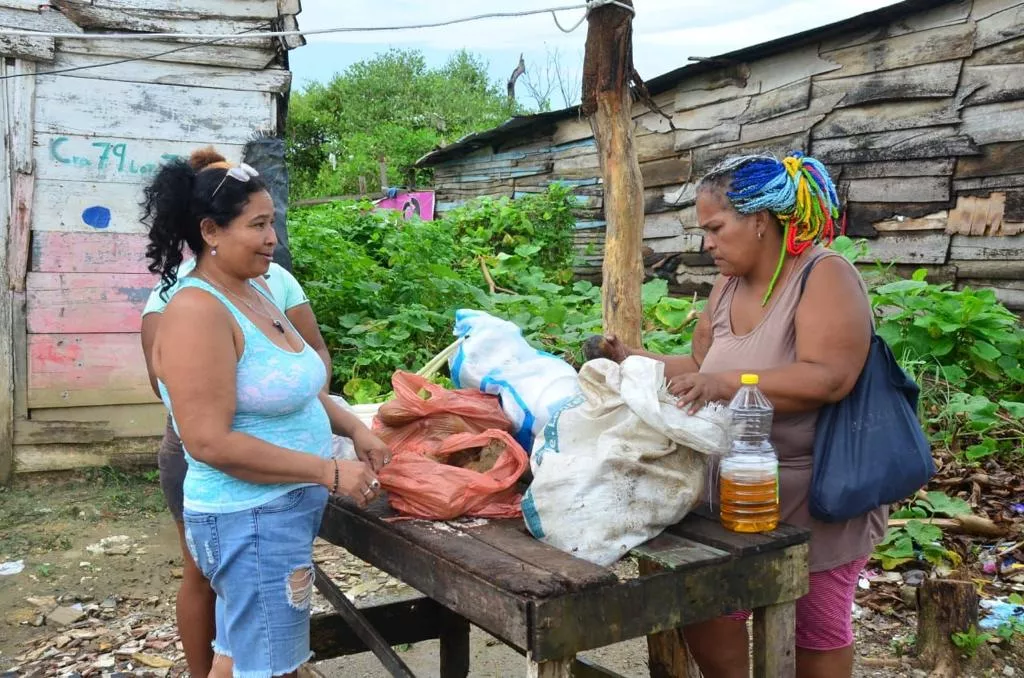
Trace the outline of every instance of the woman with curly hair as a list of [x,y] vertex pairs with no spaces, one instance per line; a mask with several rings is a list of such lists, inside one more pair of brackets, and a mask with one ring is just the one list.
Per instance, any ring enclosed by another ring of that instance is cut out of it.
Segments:
[[[771,438],[779,457],[779,487],[781,520],[810,529],[810,593],[798,600],[796,614],[797,678],[849,678],[853,667],[852,605],[859,574],[886,527],[886,508],[882,507],[846,522],[824,523],[810,517],[808,506],[817,411],[825,404],[838,402],[853,389],[867,359],[873,327],[866,290],[857,270],[841,256],[816,244],[832,237],[840,209],[835,188],[824,165],[814,159],[795,152],[784,159],[758,155],[727,159],[701,180],[697,193],[697,221],[704,234],[704,248],[721,272],[695,329],[690,356],[661,356],[630,349],[613,337],[607,337],[607,356],[618,361],[633,353],[665,361],[669,390],[679,398],[679,406],[694,409],[709,401],[729,401],[739,388],[741,373],[759,373],[760,387],[775,407]],[[706,678],[746,678],[749,674],[746,610],[683,629],[690,648]]]
[[[309,657],[309,609],[313,584],[312,547],[329,493],[348,496],[363,507],[381,489],[371,464],[331,458],[332,433],[352,438],[361,457],[385,463],[390,453],[379,439],[327,396],[325,364],[256,280],[267,273],[276,243],[273,201],[255,171],[246,165],[232,165],[210,148],[163,166],[146,189],[144,220],[149,226],[151,270],[161,275],[161,293],[171,294],[151,347],[152,371],[186,453],[188,468],[183,487],[184,536],[191,556],[216,593],[216,628],[211,676],[253,678],[292,676]],[[196,257],[195,269],[179,281],[177,275],[186,245]]]

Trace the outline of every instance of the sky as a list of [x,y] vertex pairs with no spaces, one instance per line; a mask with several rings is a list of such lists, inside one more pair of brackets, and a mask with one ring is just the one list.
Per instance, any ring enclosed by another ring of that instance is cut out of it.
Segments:
[[[635,66],[645,80],[685,65],[690,56],[709,57],[837,21],[890,4],[891,0],[636,0],[633,41]],[[299,88],[312,81],[326,82],[353,63],[364,60],[391,47],[422,50],[430,66],[442,65],[452,52],[465,47],[487,61],[492,79],[505,84],[523,52],[528,72],[543,66],[548,54],[557,49],[566,71],[577,73],[582,62],[586,33],[586,22],[569,35],[558,29],[550,13],[526,17],[488,19],[440,28],[364,33],[345,33],[307,37],[308,44],[290,53],[290,65]],[[298,18],[301,29],[426,23],[497,11],[517,11],[583,4],[580,0],[509,0],[505,3],[456,0],[302,0],[302,11]],[[566,29],[583,17],[583,9],[559,11],[559,20]]]

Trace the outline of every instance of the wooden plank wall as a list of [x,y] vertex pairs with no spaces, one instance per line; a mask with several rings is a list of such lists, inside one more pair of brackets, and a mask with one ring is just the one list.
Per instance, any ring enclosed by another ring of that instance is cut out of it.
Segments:
[[[635,135],[646,187],[646,261],[649,274],[670,278],[679,292],[707,291],[716,271],[703,256],[693,208],[695,183],[718,161],[735,153],[805,151],[823,160],[832,171],[846,206],[848,234],[869,239],[874,256],[887,263],[930,266],[934,274],[963,285],[992,287],[1008,306],[1024,310],[1024,0],[956,0],[887,25],[797,47],[776,55],[682,80],[671,90],[655,97],[662,114],[638,103],[634,108]],[[519,139],[444,162],[435,169],[440,210],[476,195],[514,195],[564,179],[576,186],[581,202],[578,242],[584,254],[583,275],[599,275],[603,237],[600,179],[588,122],[569,118]]]
[[[144,225],[140,224],[142,189],[161,163],[212,143],[232,161],[240,161],[244,143],[259,132],[277,132],[280,95],[288,92],[291,80],[276,41],[247,38],[166,53],[185,45],[185,41],[33,39],[23,44],[0,43],[0,57],[27,54],[46,63],[17,59],[13,66],[29,76],[5,81],[12,128],[3,183],[11,185],[0,202],[0,218],[11,205],[10,228],[2,232],[10,292],[0,304],[0,328],[13,323],[13,367],[6,366],[0,345],[0,377],[13,373],[13,456],[4,438],[5,400],[0,391],[0,482],[7,477],[3,460],[12,458],[16,472],[57,470],[152,457],[167,414],[150,389],[139,340],[140,313],[156,278],[146,270]],[[298,12],[298,3],[287,0],[60,0],[60,12],[19,0],[0,0],[0,26],[72,33],[98,30],[220,33],[265,29],[285,11]],[[152,57],[125,64],[95,67],[124,57]],[[65,74],[47,75],[48,71],[83,67]]]

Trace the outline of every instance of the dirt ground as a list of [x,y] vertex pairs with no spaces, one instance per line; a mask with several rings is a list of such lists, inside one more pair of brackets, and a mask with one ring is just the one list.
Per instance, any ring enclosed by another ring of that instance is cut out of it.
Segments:
[[[174,599],[181,567],[177,533],[163,504],[154,472],[134,476],[107,469],[71,478],[40,481],[0,490],[0,573],[4,563],[22,561],[24,569],[16,574],[0,574],[0,678],[28,676],[151,676],[176,678],[186,674],[174,622]],[[911,612],[897,612],[895,616],[857,608],[857,678],[918,678],[926,674],[914,668],[906,654],[912,647],[916,622]],[[315,559],[359,605],[377,604],[416,592],[327,543],[317,543]],[[525,662],[518,654],[478,629],[472,630],[472,676],[522,676]],[[605,648],[584,655],[627,677],[647,675],[645,643],[642,639]],[[383,678],[388,675],[371,654],[319,662],[315,668],[327,678]],[[972,672],[974,676],[1024,676],[1024,655],[1019,646],[1008,652],[992,645],[994,654]],[[418,677],[438,675],[436,641],[399,648],[402,657]],[[327,611],[327,603],[317,595],[314,611]]]

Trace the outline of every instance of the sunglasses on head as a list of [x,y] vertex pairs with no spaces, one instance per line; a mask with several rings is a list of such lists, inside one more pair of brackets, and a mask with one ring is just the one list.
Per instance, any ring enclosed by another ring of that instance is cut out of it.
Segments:
[[228,169],[220,182],[211,194],[211,199],[215,196],[224,184],[227,178],[230,177],[240,182],[248,182],[251,178],[260,176],[257,171],[246,163],[241,163],[237,166],[234,166]]

